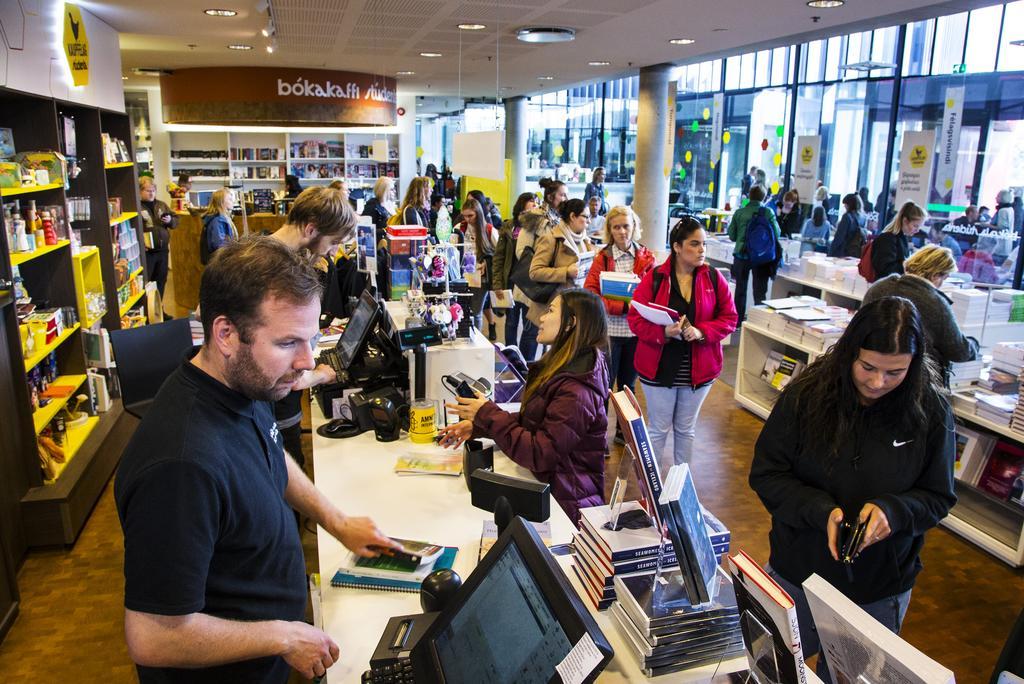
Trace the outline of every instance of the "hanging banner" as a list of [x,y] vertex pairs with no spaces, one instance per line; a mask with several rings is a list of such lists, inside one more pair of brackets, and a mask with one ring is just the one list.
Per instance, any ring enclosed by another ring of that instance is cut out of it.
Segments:
[[953,182],[957,163],[965,86],[947,87],[941,133],[940,146],[935,173],[934,189],[941,199],[945,199],[953,189]]
[[936,133],[935,128],[923,131],[908,131],[903,134],[895,203],[897,208],[908,201],[912,201],[922,208],[927,207],[930,195]]
[[811,204],[817,187],[819,165],[820,143],[820,136],[797,136],[795,146],[796,153],[794,158],[793,173],[793,188],[799,193],[801,204]]
[[676,109],[675,101],[676,97],[675,89],[669,88],[668,103],[667,111],[670,113],[666,118],[663,173],[665,179],[668,179],[673,165],[674,153]]
[[721,158],[724,109],[724,93],[715,93],[713,97],[712,118],[712,133],[710,155],[711,163],[717,165]]
[[80,9],[76,6],[69,3],[64,6],[64,19],[63,40],[65,55],[74,86],[81,87],[89,84],[89,43]]

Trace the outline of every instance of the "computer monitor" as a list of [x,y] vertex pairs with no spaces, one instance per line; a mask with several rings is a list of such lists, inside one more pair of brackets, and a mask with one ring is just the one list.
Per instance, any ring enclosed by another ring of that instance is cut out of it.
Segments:
[[364,291],[360,297],[359,302],[351,315],[348,323],[335,348],[343,368],[348,369],[364,348],[369,338],[380,318],[380,305],[369,292]]
[[614,655],[611,646],[530,524],[517,516],[412,650],[411,656],[415,680],[426,684],[468,682],[476,684],[543,684],[562,681],[555,669],[587,634],[603,657],[586,681],[593,681]]

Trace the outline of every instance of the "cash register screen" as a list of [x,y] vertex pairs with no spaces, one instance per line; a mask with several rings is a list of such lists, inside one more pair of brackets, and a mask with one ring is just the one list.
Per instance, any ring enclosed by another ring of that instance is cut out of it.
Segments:
[[542,684],[550,681],[557,665],[562,662],[572,648],[570,641],[515,544],[509,544],[484,579],[452,618],[448,626],[434,640],[435,652],[446,682]]
[[363,293],[355,310],[352,314],[348,323],[336,347],[337,354],[343,367],[348,369],[363,346],[378,317],[379,307],[376,301],[368,293]]

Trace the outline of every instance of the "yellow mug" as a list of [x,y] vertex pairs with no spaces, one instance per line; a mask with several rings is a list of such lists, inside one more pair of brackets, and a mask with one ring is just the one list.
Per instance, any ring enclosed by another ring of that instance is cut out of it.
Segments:
[[409,417],[409,437],[412,442],[424,444],[431,443],[437,434],[436,420],[438,412],[437,402],[430,399],[420,399],[412,402]]

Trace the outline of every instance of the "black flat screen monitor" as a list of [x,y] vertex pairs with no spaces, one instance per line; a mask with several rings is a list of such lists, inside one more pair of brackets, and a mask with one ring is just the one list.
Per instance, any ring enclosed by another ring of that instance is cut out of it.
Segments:
[[343,368],[347,369],[351,367],[354,361],[364,349],[369,338],[380,318],[380,305],[369,292],[364,291],[360,297],[358,305],[351,315],[348,323],[335,348]]
[[585,635],[589,635],[603,657],[586,681],[593,681],[611,659],[613,652],[607,640],[531,526],[520,517],[516,517],[457,593],[450,604],[441,612],[414,648],[411,655],[415,680],[427,684],[472,682],[476,684],[545,684],[562,681],[555,670]]

